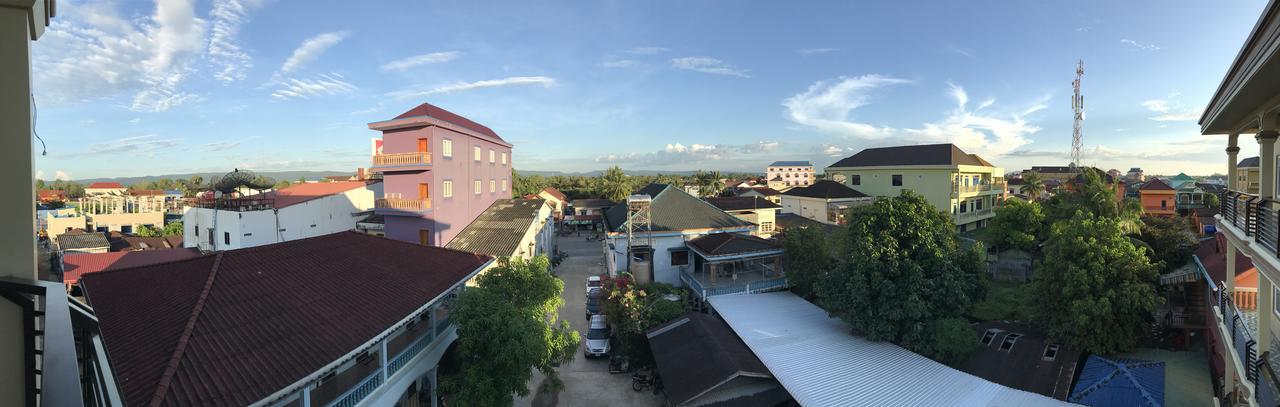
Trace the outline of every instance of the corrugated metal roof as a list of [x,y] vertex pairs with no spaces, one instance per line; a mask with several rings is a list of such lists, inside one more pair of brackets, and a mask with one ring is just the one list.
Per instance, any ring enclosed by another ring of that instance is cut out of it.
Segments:
[[1143,406],[1160,407],[1164,405],[1164,363],[1129,359],[1109,359],[1093,355],[1088,358],[1069,400],[1092,406]]
[[[651,210],[652,231],[675,231],[691,229],[739,228],[751,227],[752,224],[727,213],[711,204],[693,196],[681,189],[665,184],[653,183],[639,190],[635,193],[652,197]],[[627,204],[621,203],[608,209],[605,213],[607,227],[612,231],[625,231],[625,223],[627,215]]]
[[448,243],[447,248],[483,254],[499,258],[515,256],[520,244],[528,231],[539,219],[539,212],[547,200],[540,198],[531,199],[498,199]]
[[872,342],[850,334],[850,327],[816,306],[789,292],[763,294],[716,296],[709,299],[715,309],[778,379],[797,402],[805,406],[1061,406],[1070,404],[1044,396],[999,385],[954,369],[887,342]]

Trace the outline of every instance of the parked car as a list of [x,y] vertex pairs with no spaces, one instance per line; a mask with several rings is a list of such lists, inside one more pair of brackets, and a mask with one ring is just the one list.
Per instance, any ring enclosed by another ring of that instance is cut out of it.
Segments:
[[605,315],[595,315],[590,318],[590,323],[586,343],[584,349],[584,356],[588,358],[595,357],[605,357],[609,355],[610,349],[610,339],[611,333]]
[[595,315],[603,314],[601,293],[598,289],[595,291],[588,293],[585,308],[586,317],[590,319]]
[[602,280],[600,276],[589,276],[587,280],[586,287],[586,293],[589,295],[599,290],[602,286]]

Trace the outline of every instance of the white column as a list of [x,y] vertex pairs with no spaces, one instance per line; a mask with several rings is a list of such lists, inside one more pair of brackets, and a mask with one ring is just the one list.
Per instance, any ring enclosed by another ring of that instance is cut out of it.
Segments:
[[1274,147],[1276,139],[1280,134],[1273,128],[1257,132],[1255,137],[1259,144],[1260,174],[1260,183],[1259,196],[1263,199],[1274,199],[1276,187],[1276,160]]
[[1234,133],[1229,135],[1229,144],[1226,150],[1228,157],[1228,175],[1227,180],[1228,186],[1228,190],[1232,191],[1239,190],[1240,186],[1238,185],[1237,176],[1238,154],[1240,150],[1238,143],[1239,133]]
[[7,176],[0,177],[0,190],[6,191],[0,205],[0,235],[4,238],[0,248],[0,275],[35,280],[37,271],[36,264],[34,171],[31,73],[30,68],[31,25],[29,24],[30,6],[10,7],[7,1],[0,1],[0,76],[5,84],[0,89],[0,161]]

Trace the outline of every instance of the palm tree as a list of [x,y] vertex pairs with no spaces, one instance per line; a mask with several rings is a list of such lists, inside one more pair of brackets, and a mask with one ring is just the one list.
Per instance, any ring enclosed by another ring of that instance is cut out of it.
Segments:
[[1045,186],[1039,173],[1032,171],[1023,175],[1022,179],[1023,181],[1022,192],[1026,194],[1033,201],[1038,200],[1041,194],[1045,192]]
[[699,194],[703,197],[711,197],[718,196],[723,188],[723,182],[721,179],[721,174],[717,171],[704,172],[700,170],[695,173],[696,186],[698,186]]
[[599,190],[606,199],[617,202],[623,201],[630,194],[631,190],[627,176],[618,166],[614,166],[607,169],[599,178]]

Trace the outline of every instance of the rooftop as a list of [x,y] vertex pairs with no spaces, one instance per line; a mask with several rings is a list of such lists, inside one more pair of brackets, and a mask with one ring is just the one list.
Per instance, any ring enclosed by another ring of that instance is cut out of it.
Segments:
[[483,254],[499,258],[505,258],[515,255],[529,227],[539,220],[538,214],[547,201],[541,198],[531,199],[500,199],[495,201],[450,241],[446,247],[452,249]]
[[117,188],[125,188],[125,186],[118,182],[96,182],[89,184],[86,188],[100,189]]
[[131,251],[179,248],[183,247],[183,236],[146,237],[126,235],[121,234],[118,232],[112,232],[108,239],[111,251]]
[[88,233],[66,233],[58,235],[56,239],[59,248],[63,250],[85,249],[110,248],[110,243],[104,234],[100,232],[90,232]]
[[345,232],[251,248],[225,251],[173,262],[94,273],[82,276],[81,283],[100,321],[104,342],[125,402],[130,405],[246,405],[270,395],[342,357],[427,304],[490,261],[488,256],[414,244],[352,232]]
[[429,117],[455,125],[495,139],[501,141],[505,142],[498,134],[488,127],[480,124],[460,115],[454,113],[429,103],[423,103],[395,117],[394,120]]
[[553,187],[548,186],[543,189],[542,192],[545,192],[552,196],[561,201],[567,201],[567,197],[563,193],[557,189]]
[[288,187],[256,195],[244,197],[248,199],[257,198],[271,199],[274,203],[274,208],[279,209],[317,199],[346,192],[352,190],[366,187],[377,182],[355,181],[335,181],[331,182],[318,182],[294,184]]
[[768,166],[771,167],[799,167],[812,166],[812,163],[808,161],[775,161]]
[[781,208],[781,206],[758,196],[750,196],[744,197],[740,196],[738,197],[714,197],[704,198],[705,201],[722,210],[728,211],[739,210],[768,209]]
[[[1062,344],[1048,340],[1039,331],[1028,325],[1014,322],[991,321],[974,324],[974,329],[981,342],[978,348],[962,367],[965,372],[999,384],[1063,400],[1069,396],[1073,379],[1080,353]],[[1057,345],[1053,359],[1045,360],[1045,353],[1050,345]],[[1001,346],[1011,334],[1017,334],[1008,350]],[[987,332],[993,332],[990,341],[985,340]]]
[[1072,392],[1069,401],[1091,406],[1141,406],[1160,407],[1164,405],[1164,363],[1129,359],[1110,359],[1090,354]]
[[1173,191],[1174,189],[1165,182],[1157,178],[1152,179],[1147,181],[1140,187],[1140,191],[1160,191],[1164,190]]
[[772,378],[771,373],[764,365],[724,322],[713,316],[697,312],[688,314],[649,330],[647,334],[658,372],[664,379],[664,392],[670,405],[680,405],[696,398],[740,376],[763,378]]
[[805,187],[798,187],[789,190],[782,195],[826,199],[861,198],[869,198],[869,196],[841,183],[829,180],[822,180]]
[[775,189],[769,187],[763,186],[753,186],[739,191],[739,195],[745,194],[751,192],[759,194],[763,196],[774,196],[781,195],[781,192]]
[[933,144],[929,145],[917,145],[871,148],[865,149],[852,156],[840,160],[827,168],[834,168],[893,166],[946,166],[963,165],[992,167],[993,165],[977,155],[966,153],[954,144]]
[[[651,210],[651,223],[653,231],[669,231],[695,229],[750,228],[752,224],[737,218],[702,200],[691,195],[680,188],[664,184],[654,183],[639,190],[635,193],[652,197]],[[620,204],[609,208],[605,213],[606,227],[611,231],[624,231],[627,211],[626,204]]]
[[137,251],[124,251],[100,253],[72,253],[63,257],[63,280],[68,283],[74,283],[85,274],[111,270],[150,265],[191,258],[200,256],[200,252],[193,248],[174,248],[170,249]]
[[1238,168],[1255,168],[1259,167],[1260,163],[1260,157],[1254,156],[1255,157],[1250,157],[1242,159],[1238,164]]
[[687,244],[702,254],[710,256],[723,256],[753,253],[775,252],[782,250],[782,245],[756,236],[734,233],[712,233],[689,240]]
[[606,199],[592,198],[594,199],[576,199],[571,201],[570,205],[577,209],[590,208],[606,208],[615,204],[611,201]]

